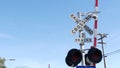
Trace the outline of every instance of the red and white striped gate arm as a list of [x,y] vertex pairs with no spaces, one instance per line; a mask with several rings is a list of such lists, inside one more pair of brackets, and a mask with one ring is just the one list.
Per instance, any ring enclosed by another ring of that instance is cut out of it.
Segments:
[[[96,47],[97,43],[97,33],[98,21],[98,15],[96,13],[96,17],[94,23],[94,47]],[[98,0],[95,0],[95,12],[98,12]]]
[[[96,13],[96,17],[94,21],[94,45],[93,43],[94,47],[96,47],[97,43],[97,33],[98,21],[98,15]],[[95,12],[98,12],[98,0],[95,0]],[[93,64],[93,66],[96,66],[96,64]]]

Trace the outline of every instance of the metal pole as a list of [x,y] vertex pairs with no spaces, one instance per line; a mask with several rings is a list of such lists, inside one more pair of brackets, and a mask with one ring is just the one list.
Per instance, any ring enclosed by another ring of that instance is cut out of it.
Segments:
[[[103,54],[104,64],[104,68],[106,68],[106,62],[104,50],[104,46],[103,45],[105,43],[102,43],[102,50]],[[101,39],[101,42],[103,42],[103,39]]]
[[105,44],[105,42],[103,42],[103,38],[107,37],[108,34],[97,34],[100,35],[100,38],[97,40],[101,40],[101,42],[97,42],[102,45],[102,49],[103,56],[104,64],[104,68],[106,68],[106,62],[104,50],[104,45],[102,44]]
[[80,45],[81,50],[82,54],[82,66],[85,66],[85,57],[84,46],[84,42],[83,32],[81,31],[79,31],[80,33],[79,37],[82,38],[83,38],[83,42],[82,40],[79,45]]
[[[97,43],[97,31],[98,21],[98,17],[97,13],[95,14],[94,27],[94,45],[93,43],[94,47],[96,47]],[[95,12],[99,12],[98,11],[98,0],[95,0]]]
[[48,68],[50,68],[50,64],[48,64]]
[[[84,46],[84,42],[83,31],[81,30],[79,30],[79,38],[83,38],[83,42],[82,40],[79,45],[80,45],[80,47],[82,54],[82,66],[85,66],[85,57]],[[82,13],[80,12],[78,12],[78,17],[81,21],[82,19]]]

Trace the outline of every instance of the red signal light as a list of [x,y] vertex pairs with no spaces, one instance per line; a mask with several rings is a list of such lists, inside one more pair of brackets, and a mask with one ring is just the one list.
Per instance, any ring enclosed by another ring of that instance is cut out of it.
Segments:
[[81,54],[80,50],[76,49],[71,49],[68,53],[65,60],[67,65],[73,67],[77,66],[81,61],[82,59],[82,52]]
[[86,57],[85,61],[86,59],[86,65],[88,65],[92,63],[99,63],[102,59],[102,54],[101,50],[100,50],[96,48],[92,47],[88,52],[88,55],[87,53],[85,59]]

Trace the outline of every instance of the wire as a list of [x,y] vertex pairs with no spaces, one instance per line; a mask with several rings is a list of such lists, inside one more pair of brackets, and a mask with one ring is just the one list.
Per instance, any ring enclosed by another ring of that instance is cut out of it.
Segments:
[[120,53],[120,49],[117,50],[109,53],[104,54],[106,55],[104,56],[108,56],[118,53]]

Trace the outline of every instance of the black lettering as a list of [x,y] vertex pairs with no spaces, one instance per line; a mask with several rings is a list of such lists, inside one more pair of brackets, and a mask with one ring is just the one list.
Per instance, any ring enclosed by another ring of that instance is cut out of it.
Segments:
[[85,24],[85,21],[83,21],[81,22]]
[[91,30],[89,30],[91,36],[93,33],[93,31]]
[[80,39],[77,40],[80,41]]
[[73,29],[76,31],[79,29],[75,28]]
[[74,17],[74,14],[71,14],[71,17]]
[[92,15],[88,15],[84,20],[86,23],[89,19],[90,21],[91,16]]
[[77,28],[80,29],[81,28],[80,25],[77,25]]
[[77,42],[77,39],[74,40]]
[[81,21],[78,19],[75,21],[78,23]]
[[77,18],[75,17],[74,15],[73,19]]
[[87,32],[91,35],[93,34],[93,32],[89,27],[85,25],[84,28],[86,31]]
[[83,41],[88,42],[92,42],[92,39],[91,38],[87,38]]
[[84,42],[84,39],[81,39],[81,42]]
[[73,31],[72,29],[72,33],[75,33],[74,29]]

